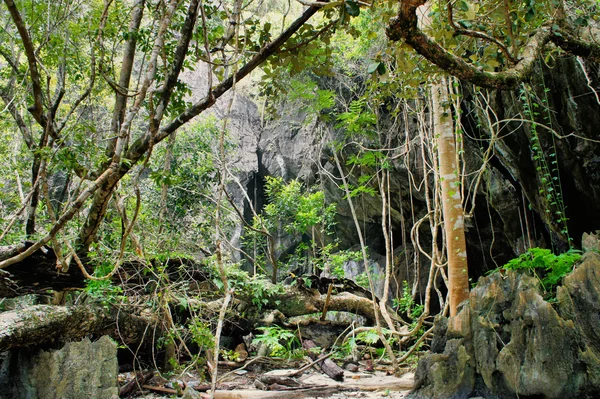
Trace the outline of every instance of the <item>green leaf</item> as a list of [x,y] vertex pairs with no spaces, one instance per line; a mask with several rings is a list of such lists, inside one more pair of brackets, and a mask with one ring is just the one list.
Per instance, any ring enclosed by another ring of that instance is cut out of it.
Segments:
[[372,62],[372,63],[368,65],[367,70],[368,73],[371,74],[378,70],[380,63],[378,62]]
[[357,2],[352,0],[347,0],[345,3],[345,11],[351,16],[355,17],[360,15],[360,8]]

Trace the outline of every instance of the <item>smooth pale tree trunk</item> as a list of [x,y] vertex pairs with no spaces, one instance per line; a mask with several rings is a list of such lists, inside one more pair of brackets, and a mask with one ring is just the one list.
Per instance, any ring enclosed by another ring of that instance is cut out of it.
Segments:
[[451,316],[456,315],[458,305],[469,296],[469,284],[466,246],[464,230],[464,216],[460,184],[459,172],[457,161],[453,119],[450,107],[448,84],[446,78],[441,78],[439,83],[433,85],[431,90],[432,100],[432,109],[434,134],[436,138],[439,163],[439,178],[441,182],[442,207],[447,250],[450,311]]

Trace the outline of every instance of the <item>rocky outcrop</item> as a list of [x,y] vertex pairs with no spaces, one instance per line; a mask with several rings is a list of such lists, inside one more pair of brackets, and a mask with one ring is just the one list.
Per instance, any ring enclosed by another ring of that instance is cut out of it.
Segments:
[[46,351],[37,349],[21,348],[0,354],[0,398],[13,399],[29,398],[50,399],[79,399],[83,398],[98,399],[115,399],[119,397],[117,379],[118,370],[117,355],[117,346],[107,335],[92,343],[88,338],[80,342],[67,343],[62,349]]
[[448,319],[438,317],[431,354],[419,362],[413,398],[467,398],[475,396],[490,398],[598,398],[600,394],[600,254],[587,252],[582,263],[569,275],[564,278],[562,286],[558,287],[555,304],[543,300],[538,287],[538,278],[514,272],[505,274],[495,273],[481,279],[458,315]]

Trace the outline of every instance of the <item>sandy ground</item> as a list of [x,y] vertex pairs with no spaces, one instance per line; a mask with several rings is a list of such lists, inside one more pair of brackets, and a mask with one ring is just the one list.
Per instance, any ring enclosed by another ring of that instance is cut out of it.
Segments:
[[[304,395],[299,391],[262,391],[255,388],[253,382],[257,376],[250,373],[240,376],[221,385],[222,389],[216,390],[215,399],[266,399],[331,398],[396,399],[406,398],[414,382],[414,376],[411,372],[398,377],[386,375],[385,371],[377,371],[369,373],[365,372],[355,372],[345,371],[344,382],[337,382],[322,374],[312,371],[295,378],[310,390]],[[148,394],[142,397],[149,399],[165,399],[173,396],[162,396],[155,394]],[[274,375],[284,375],[291,370],[274,370],[267,373]]]

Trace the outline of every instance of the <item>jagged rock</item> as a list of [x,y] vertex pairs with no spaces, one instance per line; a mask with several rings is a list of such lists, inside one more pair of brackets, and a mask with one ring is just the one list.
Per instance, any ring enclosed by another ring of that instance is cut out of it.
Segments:
[[119,392],[117,382],[118,366],[117,359],[117,346],[108,336],[104,336],[96,342],[92,342],[87,338],[80,342],[67,343],[61,350],[46,350],[24,348],[16,349],[0,354],[0,398],[5,399],[35,398],[42,399],[79,399],[83,398],[98,399],[115,399],[119,397]]
[[436,337],[432,345],[432,354],[419,362],[413,398],[467,398],[479,395],[488,398],[596,398],[600,393],[600,283],[600,254],[588,253],[572,273],[564,278],[562,286],[557,289],[557,301],[554,305],[544,300],[539,291],[537,278],[511,271],[504,275],[498,273],[482,278],[457,316],[448,319],[440,318],[436,321]]
[[582,250],[587,251],[600,251],[600,231],[596,231],[591,233],[583,233],[582,238]]

